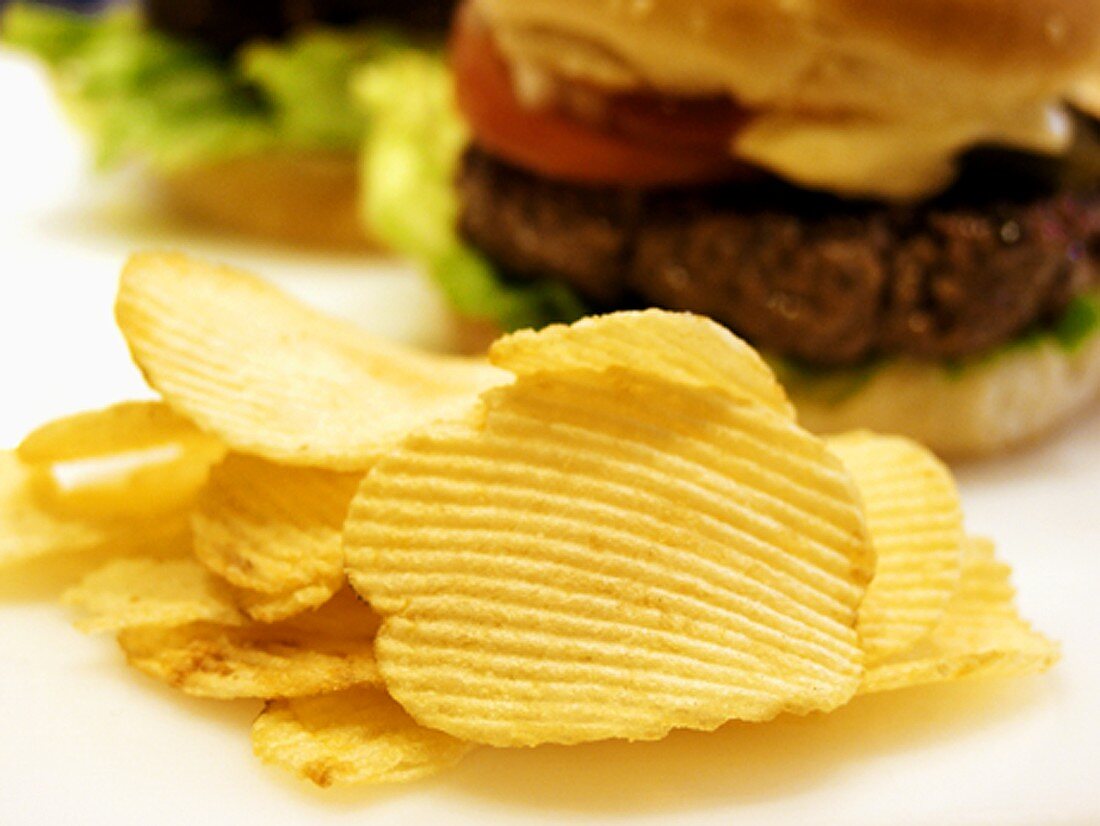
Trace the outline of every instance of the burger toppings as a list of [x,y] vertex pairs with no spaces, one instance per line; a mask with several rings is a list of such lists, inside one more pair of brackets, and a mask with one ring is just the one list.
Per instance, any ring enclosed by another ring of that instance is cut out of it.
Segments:
[[766,0],[651,0],[645,4],[471,0],[459,14],[452,45],[457,102],[473,137],[457,175],[461,235],[513,281],[565,283],[595,309],[653,305],[708,314],[769,352],[821,366],[846,366],[893,354],[938,361],[976,357],[1057,320],[1076,298],[1094,291],[1100,254],[1100,202],[1096,163],[1069,157],[1075,125],[1064,101],[1089,72],[1095,27],[1068,28],[1080,11],[1038,0],[1027,8],[985,9],[996,38],[928,13],[932,6],[889,3],[889,13],[849,0],[780,5]]
[[565,281],[597,308],[652,305],[707,313],[769,351],[819,365],[854,364],[885,353],[954,360],[986,351],[1060,315],[1071,299],[1096,285],[1100,245],[1100,196],[1028,192],[1026,197],[989,194],[989,181],[965,181],[935,202],[908,206],[849,201],[799,190],[774,180],[703,188],[651,189],[577,186],[530,174],[475,148],[465,156],[458,179],[462,234],[514,277]]
[[479,143],[518,165],[556,179],[588,183],[647,185],[694,183],[754,176],[754,168],[731,157],[728,150],[731,137],[749,116],[726,96],[684,98],[641,92],[607,93],[591,84],[572,83],[542,76],[514,77],[484,25],[467,9],[457,19],[451,45],[451,61],[455,73],[459,108],[476,133]]
[[[908,199],[933,193],[951,182],[954,158],[971,145],[993,143],[1048,153],[1064,151],[1072,135],[1060,101],[1097,46],[1087,2],[1071,7],[1048,0],[1021,8],[1007,4],[976,4],[967,20],[953,19],[961,10],[935,3],[869,3],[852,0],[822,0],[810,3],[651,0],[645,3],[591,2],[587,0],[476,0],[471,9],[484,20],[512,72],[513,84],[524,86],[532,76],[596,87],[610,93],[637,92],[692,99],[722,97],[753,113],[750,119],[727,135],[726,153],[803,185],[847,194]],[[470,96],[469,80],[460,80],[461,95]],[[482,125],[473,118],[474,135],[482,139]]]

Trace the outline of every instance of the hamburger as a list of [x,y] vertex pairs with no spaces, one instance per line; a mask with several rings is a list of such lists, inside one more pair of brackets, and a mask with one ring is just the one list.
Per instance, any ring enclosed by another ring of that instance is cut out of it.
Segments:
[[[400,248],[422,257],[461,313],[507,328],[563,321],[578,313],[652,305],[709,314],[764,352],[783,375],[806,425],[823,431],[861,426],[913,435],[948,456],[983,453],[1022,443],[1059,424],[1094,397],[1100,384],[1100,166],[1095,123],[1100,42],[1100,5],[1093,0],[913,0],[909,2],[718,0],[624,2],[565,0],[471,0],[458,16],[451,42],[454,88],[444,70],[421,64],[421,82],[440,106],[431,116],[405,110],[400,128],[368,136],[367,167],[381,176],[404,153],[402,168],[420,170],[367,195],[366,218]],[[394,108],[382,76],[365,77],[358,90],[370,109]],[[461,138],[432,142],[433,126],[459,112]],[[430,192],[437,207],[401,218],[401,204]]]
[[452,9],[449,0],[282,0],[237,2],[146,0],[137,7],[112,5],[96,16],[21,2],[8,7],[0,20],[1,41],[37,56],[48,66],[67,111],[90,138],[97,164],[102,169],[133,162],[144,166],[170,203],[192,217],[230,229],[281,240],[330,247],[360,247],[368,241],[357,216],[358,191],[357,158],[368,122],[355,107],[349,91],[350,78],[360,66],[404,51],[441,49]]

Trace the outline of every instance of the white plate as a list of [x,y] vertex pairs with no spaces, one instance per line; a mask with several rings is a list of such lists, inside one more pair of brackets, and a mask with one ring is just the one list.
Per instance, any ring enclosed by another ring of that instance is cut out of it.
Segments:
[[[249,753],[248,726],[258,703],[206,703],[187,699],[126,669],[110,639],[81,637],[55,603],[12,597],[15,587],[0,580],[0,824],[245,824],[410,823],[603,822],[696,823],[997,824],[1100,823],[1100,416],[1093,415],[1064,437],[1030,453],[962,470],[961,479],[971,530],[992,535],[1016,570],[1024,614],[1064,643],[1064,661],[1044,678],[939,687],[864,698],[830,717],[782,720],[765,726],[730,725],[715,734],[679,733],[659,743],[475,752],[456,770],[437,779],[394,790],[318,793],[261,766]],[[147,394],[112,324],[111,307],[116,274],[127,250],[169,245],[255,268],[304,297],[385,334],[438,346],[447,336],[440,304],[414,273],[392,265],[296,254],[202,237],[151,212],[130,182],[106,188],[88,177],[79,142],[62,123],[39,72],[25,61],[0,55],[3,125],[0,129],[0,445],[11,446],[34,424],[67,412]]]

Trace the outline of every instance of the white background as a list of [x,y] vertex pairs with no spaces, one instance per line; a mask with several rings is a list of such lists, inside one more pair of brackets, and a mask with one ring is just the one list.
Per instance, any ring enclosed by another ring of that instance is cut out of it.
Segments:
[[[8,573],[0,580],[0,825],[35,824],[249,824],[562,822],[712,823],[991,824],[1100,823],[1100,415],[1092,414],[1065,436],[1027,453],[960,470],[970,528],[996,537],[1003,556],[1015,566],[1024,614],[1064,644],[1063,663],[1044,677],[923,689],[865,698],[828,717],[786,719],[764,726],[729,725],[715,734],[679,733],[659,743],[473,752],[459,768],[438,778],[397,789],[317,792],[262,766],[249,753],[248,726],[259,704],[196,702],[127,670],[111,639],[83,637],[69,626],[66,611],[48,599],[57,589],[48,574]],[[116,273],[128,250],[171,246],[251,267],[306,298],[383,333],[441,347],[449,334],[442,309],[416,275],[400,267],[348,257],[318,257],[207,237],[158,213],[132,177],[105,183],[89,176],[79,141],[60,119],[40,73],[28,63],[0,54],[0,447],[13,446],[29,428],[52,416],[147,394],[112,324],[111,309]]]

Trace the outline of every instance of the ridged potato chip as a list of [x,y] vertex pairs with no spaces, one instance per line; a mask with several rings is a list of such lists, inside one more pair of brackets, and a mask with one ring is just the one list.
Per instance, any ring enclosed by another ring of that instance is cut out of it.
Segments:
[[470,744],[419,725],[380,688],[357,688],[337,693],[269,702],[252,727],[253,752],[265,763],[286,769],[320,786],[406,782],[432,775],[455,764],[472,748]]
[[293,697],[337,691],[356,685],[381,683],[372,643],[379,623],[376,613],[346,590],[318,609],[283,622],[271,624],[251,623],[241,626],[200,623],[170,628],[140,628],[124,630],[118,639],[129,663],[140,671],[195,696],[224,699]]
[[552,325],[536,331],[524,330],[497,340],[490,349],[489,356],[492,363],[518,375],[574,369],[597,369],[615,366],[632,368],[676,382],[717,388],[748,399],[754,399],[792,420],[795,412],[772,371],[756,351],[721,325],[703,316],[657,310],[620,312],[584,318],[570,325]]
[[288,619],[319,607],[324,604],[347,583],[346,577],[342,569],[335,579],[326,579],[313,584],[308,584],[284,593],[272,594],[231,586],[235,603],[252,619],[265,623],[273,623]]
[[63,602],[79,609],[87,615],[75,624],[86,632],[116,631],[141,626],[159,626],[168,627],[203,621],[229,625],[244,623],[244,618],[237,609],[228,587],[191,557],[178,559],[135,558],[114,560],[88,575],[76,586],[65,592]]
[[189,507],[198,489],[205,483],[210,466],[220,460],[226,451],[222,444],[158,402],[126,402],[103,409],[80,413],[48,423],[27,436],[16,451],[20,460],[43,471],[41,493],[56,511],[95,518],[147,517]]
[[767,720],[784,711],[830,710],[849,700],[861,682],[863,656],[855,629],[856,613],[874,564],[857,493],[841,463],[816,439],[767,407],[706,388],[684,385],[626,368],[529,375],[484,395],[481,420],[419,430],[371,469],[353,503],[344,533],[351,583],[385,618],[375,647],[388,690],[419,722],[467,740],[501,746],[570,743],[608,738],[656,739],[674,728],[712,729],[731,719]]
[[70,554],[99,554],[104,552],[157,554],[162,546],[175,542],[177,537],[186,530],[186,516],[183,512],[154,516],[98,518],[70,513],[56,507],[47,470],[22,463],[13,451],[0,451],[0,569],[37,558]]
[[1059,659],[1059,647],[1020,617],[1014,602],[1015,592],[1010,582],[1011,568],[996,559],[992,542],[979,538],[968,538],[964,547],[960,587],[950,604],[945,617],[932,634],[911,649],[868,669],[860,693],[870,693],[972,677],[1017,676],[1045,671]]
[[949,601],[959,587],[962,549],[964,538],[962,510],[955,484],[949,470],[928,450],[905,438],[855,432],[825,439],[830,450],[839,456],[853,477],[865,503],[868,523],[877,558],[876,572],[860,610],[859,629],[869,663],[906,649],[931,631],[944,616]]
[[213,470],[192,517],[195,556],[205,565],[237,587],[256,593],[246,601],[256,604],[286,598],[305,589],[330,596],[344,584],[342,530],[348,507],[363,474],[347,474],[324,470],[280,466],[261,459],[233,454]]
[[135,254],[123,269],[115,314],[135,360],[149,382],[174,409],[219,438],[232,449],[281,463],[339,470],[362,470],[412,427],[465,412],[479,391],[507,380],[507,375],[482,361],[429,355],[375,338],[353,326],[305,307],[257,278],[231,268],[203,263],[180,254]]

